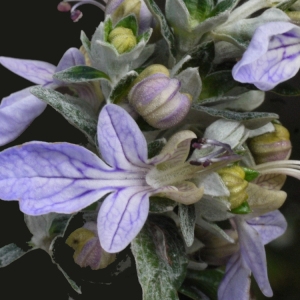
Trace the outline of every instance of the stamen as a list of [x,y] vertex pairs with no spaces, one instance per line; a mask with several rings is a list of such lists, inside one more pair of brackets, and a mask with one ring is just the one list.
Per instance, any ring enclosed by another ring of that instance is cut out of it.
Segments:
[[[66,0],[61,2],[60,2],[57,7],[59,11],[64,12],[70,11],[71,17],[71,19],[75,22],[77,22],[83,15],[81,11],[76,9],[78,8],[78,7],[85,4],[90,4],[94,5],[98,7],[102,10],[105,11],[105,3],[106,4],[108,0],[102,0],[102,1],[104,4],[99,3],[98,1],[90,0],[86,0],[82,1],[78,2],[78,1],[79,0]],[[67,2],[77,2],[79,3],[76,4],[71,8],[70,4]]]
[[192,143],[192,147],[196,149],[203,149],[207,148],[216,147],[221,148],[207,155],[202,157],[195,160],[190,161],[191,166],[192,165],[198,165],[196,166],[202,165],[203,167],[207,167],[211,165],[212,163],[226,160],[230,160],[231,161],[240,159],[240,155],[236,154],[231,148],[229,144],[222,143],[216,140],[202,138],[197,141],[199,142],[194,142]]
[[261,164],[257,165],[252,169],[254,169],[260,173],[261,175],[266,174],[282,174],[294,177],[295,178],[300,180],[300,161],[294,160],[282,160],[280,161],[274,161]]

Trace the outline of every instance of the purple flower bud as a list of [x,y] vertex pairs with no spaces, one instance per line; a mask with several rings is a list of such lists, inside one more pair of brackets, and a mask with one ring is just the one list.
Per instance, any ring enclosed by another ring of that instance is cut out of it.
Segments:
[[157,73],[145,78],[133,86],[128,96],[129,102],[140,115],[153,127],[163,129],[171,127],[179,123],[185,117],[189,110],[191,105],[191,95],[180,93],[179,90],[181,85],[179,80],[174,78],[170,78],[164,74],[160,73]]
[[94,270],[96,270],[104,268],[115,260],[116,254],[111,254],[104,251],[100,244],[100,243],[97,231],[97,224],[94,222],[87,222],[83,227],[76,230],[70,234],[66,241],[66,244],[73,248],[75,251],[73,256],[75,263],[82,267],[89,267]]
[[270,133],[266,133],[255,137],[249,140],[248,146],[257,164],[274,161],[285,160],[289,158],[291,151],[292,146],[290,140],[290,136],[288,130],[280,124],[274,124],[275,131]]
[[69,12],[71,9],[71,5],[67,2],[63,2],[63,1],[59,3],[57,7],[58,11],[63,12]]
[[276,85],[293,77],[298,72],[300,65],[300,27],[288,22],[269,22],[258,27],[254,34],[250,43],[242,58],[234,67],[232,71],[233,77],[236,80],[243,83],[251,83],[261,90],[265,91],[273,89]]

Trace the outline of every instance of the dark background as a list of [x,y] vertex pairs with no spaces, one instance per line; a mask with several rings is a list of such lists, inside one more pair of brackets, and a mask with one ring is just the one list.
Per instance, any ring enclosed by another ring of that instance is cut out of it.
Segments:
[[[82,6],[83,18],[77,23],[72,22],[68,13],[62,13],[55,10],[59,0],[29,1],[18,0],[1,3],[0,33],[1,37],[0,55],[28,59],[46,61],[56,65],[65,51],[71,47],[80,47],[80,31],[84,30],[89,38],[103,18],[103,14],[100,9],[89,5]],[[50,299],[65,300],[73,293],[63,276],[51,260],[47,253],[41,250],[37,250],[29,253],[10,265],[0,270],[1,299],[10,300],[27,298],[32,300],[41,299]],[[287,219],[289,227],[285,235],[267,247],[268,265],[271,284],[274,292],[274,299],[299,299],[300,289],[300,277],[299,273],[300,259],[300,241],[298,229],[300,224],[300,205],[298,200],[300,193],[300,183],[295,179],[289,177],[283,189],[288,192],[288,198],[281,210]],[[34,121],[21,137],[5,147],[23,143],[32,140],[36,140],[52,142],[65,141],[78,144],[86,141],[84,136],[67,123],[67,122],[49,106],[44,113]],[[282,123],[290,130],[293,147],[292,159],[300,159],[300,144],[299,140],[300,118],[300,98],[285,98],[269,93],[265,102],[258,110],[279,113]],[[30,240],[30,235],[23,221],[23,215],[19,212],[18,203],[14,201],[10,202],[0,201],[0,247],[21,240]],[[119,297],[141,300],[140,288],[135,283],[136,278],[132,276],[132,283],[128,282],[120,288],[113,286],[115,298],[111,297],[112,290],[91,284],[91,289],[85,291],[84,295],[77,299],[119,299]],[[28,81],[19,77],[0,66],[0,99],[8,95],[31,85]],[[293,80],[293,84],[298,85],[299,76]],[[258,299],[267,299],[258,292]]]

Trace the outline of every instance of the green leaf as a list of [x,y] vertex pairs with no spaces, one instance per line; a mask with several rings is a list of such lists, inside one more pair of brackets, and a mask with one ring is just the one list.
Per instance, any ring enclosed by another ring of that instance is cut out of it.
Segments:
[[53,220],[49,229],[49,235],[52,236],[52,235],[59,236],[63,236],[67,227],[71,220],[73,216],[74,215],[62,214],[57,214],[57,215]]
[[161,213],[171,211],[177,206],[177,203],[174,201],[167,198],[160,197],[156,196],[152,196],[151,198],[150,196],[150,206],[149,211],[153,213]]
[[202,91],[200,95],[199,100],[200,101],[207,98],[218,97],[222,96],[227,92],[233,88],[239,85],[240,84],[233,79],[231,70],[224,70],[226,71],[221,71],[215,72],[202,79]]
[[280,3],[275,7],[284,11],[288,10],[297,0],[290,0],[288,1],[284,0],[286,1],[281,1],[281,3]]
[[185,283],[189,282],[188,283],[193,285],[206,295],[208,296],[210,300],[217,300],[217,293],[218,287],[224,275],[224,272],[219,269],[214,269],[199,271],[192,270],[188,269]]
[[[108,37],[113,28],[112,25],[112,21],[110,17],[106,19],[104,23],[104,41],[108,42]],[[101,23],[100,24],[101,26]]]
[[91,46],[91,45],[90,41],[86,35],[82,30],[81,32],[80,39],[82,43],[83,46],[87,52],[90,52]]
[[138,43],[143,40],[143,42],[144,40],[146,44],[149,40],[153,31],[154,30],[150,29],[145,32],[141,34],[137,37],[137,43]]
[[196,219],[196,215],[195,206],[193,205],[189,205],[179,204],[178,211],[179,218],[180,222],[180,226],[185,242],[188,247],[192,245],[194,241],[194,232]]
[[133,33],[136,37],[138,33],[138,25],[136,17],[134,14],[131,14],[127,16],[119,21],[114,28],[121,27],[127,28],[132,30]]
[[190,54],[192,58],[192,59],[187,62],[183,65],[183,69],[185,69],[188,67],[199,67],[199,72],[201,76],[201,78],[205,78],[212,68],[213,62],[215,55],[214,47],[214,43],[215,42],[211,41],[209,42],[203,43],[199,46]]
[[239,1],[240,0],[224,0],[220,2],[214,7],[214,8],[211,12],[209,16],[211,17],[216,16],[221,13],[227,10],[231,10],[236,6]]
[[300,88],[293,86],[290,84],[286,82],[283,82],[276,86],[274,89],[270,90],[270,92],[284,96],[299,96],[300,94]]
[[170,56],[171,54],[172,64],[176,63],[175,62],[175,58],[177,54],[176,46],[175,45],[175,41],[173,33],[169,27],[166,19],[164,15],[160,9],[157,5],[154,0],[145,0],[145,3],[150,11],[157,19],[159,23],[161,28],[161,32],[169,48]]
[[57,263],[56,264],[58,268],[62,273],[70,285],[78,294],[82,294],[81,289],[81,287],[72,279],[71,278],[66,272],[67,271],[63,270],[61,266]]
[[195,103],[191,105],[193,109],[204,112],[207,114],[217,118],[221,118],[225,119],[230,120],[241,122],[248,128],[251,129],[255,129],[260,127],[266,124],[275,119],[277,119],[280,117],[278,115],[273,113],[255,112],[235,112],[227,110],[219,110],[214,108],[202,106],[199,104]]
[[247,214],[252,212],[252,211],[247,201],[244,202],[239,206],[233,209],[232,208],[230,212],[234,214]]
[[179,234],[175,223],[169,218],[159,215],[149,215],[147,222],[136,238],[131,242],[131,248],[136,261],[138,276],[143,292],[143,300],[178,300],[177,290],[181,285],[184,279],[186,273],[186,269],[188,261],[182,239]]
[[47,89],[40,86],[36,86],[30,89],[31,93],[51,106],[61,114],[65,117],[65,119],[84,133],[92,144],[95,144],[94,140],[97,130],[97,116],[93,109],[88,103],[81,99],[62,94],[51,89]]
[[65,70],[58,72],[53,75],[54,78],[60,80],[64,82],[77,83],[95,81],[102,80],[100,79],[110,80],[109,76],[103,72],[99,70],[89,66],[74,66]]
[[137,77],[138,75],[138,73],[134,71],[129,71],[125,76],[120,79],[115,87],[114,87],[109,96],[108,103],[112,103],[117,104],[121,102],[123,98],[125,98],[129,92],[133,82]]
[[200,22],[204,21],[210,14],[213,8],[214,4],[213,0],[200,0],[202,1],[196,0],[184,0],[184,2],[189,12],[192,19],[197,21]]
[[206,300],[208,299],[207,296],[203,295],[203,293],[193,284],[187,281],[184,281],[184,282],[180,288],[179,287],[179,292],[184,295],[194,300]]
[[148,157],[149,159],[159,154],[165,145],[166,144],[166,140],[163,138],[161,139],[155,140],[149,143],[148,144]]
[[0,267],[4,267],[8,265],[14,261],[18,259],[28,252],[23,250],[13,243],[9,244],[4,246],[5,247],[0,248]]
[[247,181],[251,181],[258,177],[260,174],[259,172],[253,169],[248,168],[244,167],[241,168],[243,169],[245,173],[245,178],[243,178]]

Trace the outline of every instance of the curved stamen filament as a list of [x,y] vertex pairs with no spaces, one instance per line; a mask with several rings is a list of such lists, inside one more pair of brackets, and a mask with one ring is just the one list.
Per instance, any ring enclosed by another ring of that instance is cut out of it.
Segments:
[[[71,17],[71,19],[75,22],[77,22],[82,16],[82,12],[79,10],[77,10],[78,7],[85,4],[90,4],[94,5],[98,7],[102,10],[105,11],[105,5],[106,5],[108,0],[102,0],[103,4],[98,2],[99,1],[91,0],[86,0],[82,1],[74,0],[64,0],[66,1],[62,1],[58,6],[58,10],[63,12],[68,11],[70,11]],[[70,10],[70,7],[66,6],[69,2],[77,2]]]
[[294,177],[300,180],[300,161],[294,160],[282,160],[280,161],[274,161],[261,164],[254,167],[253,168],[261,174],[283,174]]

